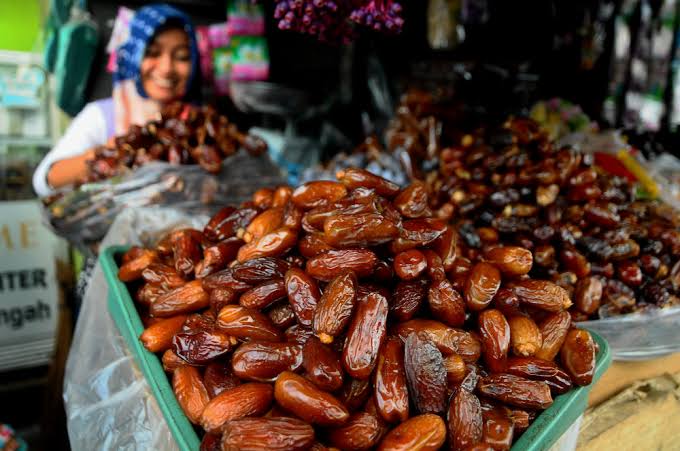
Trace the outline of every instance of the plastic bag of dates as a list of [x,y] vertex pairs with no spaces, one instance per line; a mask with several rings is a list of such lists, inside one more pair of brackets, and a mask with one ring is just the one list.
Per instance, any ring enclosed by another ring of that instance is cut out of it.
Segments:
[[254,157],[244,152],[238,152],[222,160],[219,174],[210,174],[198,165],[175,165],[165,162],[151,162],[107,180],[85,184],[74,190],[64,191],[43,200],[45,220],[55,232],[87,254],[92,253],[92,247],[103,238],[117,214],[126,209],[147,206],[172,207],[191,214],[212,214],[226,204],[237,204],[249,198],[253,189],[283,183],[285,179],[266,154]]
[[426,182],[430,205],[437,216],[453,222],[461,238],[464,260],[470,266],[495,253],[496,246],[518,246],[527,249],[534,261],[529,274],[532,278],[549,280],[567,291],[574,304],[569,310],[574,321],[584,321],[583,326],[602,333],[609,342],[616,359],[648,358],[680,350],[676,332],[680,324],[680,212],[668,204],[640,197],[635,183],[624,176],[606,172],[598,162],[599,155],[557,145],[530,119],[511,118],[498,129],[486,130],[464,136],[458,144],[442,149],[439,169],[426,174]]
[[241,450],[365,449],[396,450],[436,450],[447,444],[452,449],[509,449],[540,412],[552,405],[555,396],[592,382],[598,349],[589,331],[574,327],[568,308],[573,304],[568,291],[551,281],[529,277],[534,263],[531,251],[517,247],[497,247],[490,256],[470,266],[454,229],[432,214],[423,183],[417,182],[402,189],[387,180],[358,168],[338,172],[338,181],[312,181],[296,188],[261,189],[238,208],[225,207],[210,219],[203,229],[188,228],[171,231],[152,247],[133,247],[122,256],[118,278],[128,284],[146,328],[139,338],[147,349],[160,355],[178,401],[189,420],[204,431],[202,449]]

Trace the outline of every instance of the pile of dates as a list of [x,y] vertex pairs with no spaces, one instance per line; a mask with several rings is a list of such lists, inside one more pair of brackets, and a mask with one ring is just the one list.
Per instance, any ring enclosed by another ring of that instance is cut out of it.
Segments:
[[[337,173],[338,181],[312,181],[294,189],[286,187],[259,190],[240,208],[225,207],[201,230],[183,229],[170,232],[152,248],[133,247],[122,256],[119,279],[129,284],[146,327],[140,338],[147,350],[160,354],[178,401],[191,422],[205,429],[201,450],[367,450],[436,450],[446,445],[453,450],[507,450],[541,412],[553,403],[553,397],[592,382],[598,348],[588,331],[574,328],[568,310],[572,303],[566,290],[552,282],[528,277],[533,265],[532,253],[519,247],[496,247],[469,269],[453,228],[431,214],[424,182],[418,182],[402,188],[365,170],[351,168]],[[467,273],[460,291],[451,282],[460,279],[461,268]]]
[[653,201],[635,199],[635,186],[626,179],[608,174],[594,164],[593,155],[555,146],[532,120],[515,118],[507,121],[499,130],[465,135],[459,145],[443,149],[440,155],[440,167],[426,176],[431,205],[437,217],[453,220],[460,235],[468,267],[485,255],[488,249],[501,244],[519,246],[532,252],[533,265],[529,275],[534,278],[550,280],[566,290],[574,303],[571,313],[575,321],[603,318],[630,312],[650,310],[680,304],[680,214],[669,206]]
[[88,161],[88,174],[84,182],[93,182],[107,179],[120,174],[130,168],[138,167],[152,161],[166,161],[175,165],[198,164],[209,173],[219,173],[223,159],[235,153],[241,146],[254,157],[267,151],[267,144],[260,137],[240,132],[236,126],[210,106],[198,107],[175,101],[162,109],[159,120],[150,121],[144,126],[132,125],[127,134],[115,138],[115,146],[101,146],[96,149],[94,159]]

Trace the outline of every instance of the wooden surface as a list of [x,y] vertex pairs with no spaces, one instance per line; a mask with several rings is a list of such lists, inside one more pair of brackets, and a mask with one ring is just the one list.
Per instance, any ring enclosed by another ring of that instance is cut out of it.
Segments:
[[[653,378],[665,374],[671,374],[680,373],[680,352],[672,355],[656,359],[644,361],[618,362],[613,362],[608,370],[592,389],[589,399],[589,407],[597,406],[597,405],[610,398],[637,381]],[[680,449],[680,443],[677,448]]]

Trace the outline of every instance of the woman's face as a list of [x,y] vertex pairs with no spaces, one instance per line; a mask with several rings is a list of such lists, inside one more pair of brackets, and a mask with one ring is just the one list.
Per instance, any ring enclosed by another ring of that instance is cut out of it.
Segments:
[[152,99],[162,102],[167,102],[184,97],[191,72],[191,58],[188,35],[179,28],[174,28],[159,33],[147,47],[141,66],[142,85],[147,95]]

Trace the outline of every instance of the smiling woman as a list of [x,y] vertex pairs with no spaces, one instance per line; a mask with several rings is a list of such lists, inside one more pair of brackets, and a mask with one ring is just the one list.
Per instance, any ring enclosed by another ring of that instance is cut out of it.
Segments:
[[49,195],[53,190],[81,181],[86,174],[88,161],[94,158],[94,149],[105,144],[115,136],[126,133],[131,125],[142,125],[157,116],[163,104],[176,100],[197,103],[200,99],[200,81],[199,58],[193,26],[187,16],[179,10],[164,4],[146,6],[138,10],[130,23],[129,38],[118,50],[112,98],[90,103],[76,116],[64,135],[38,166],[33,177],[34,189],[39,196]]

